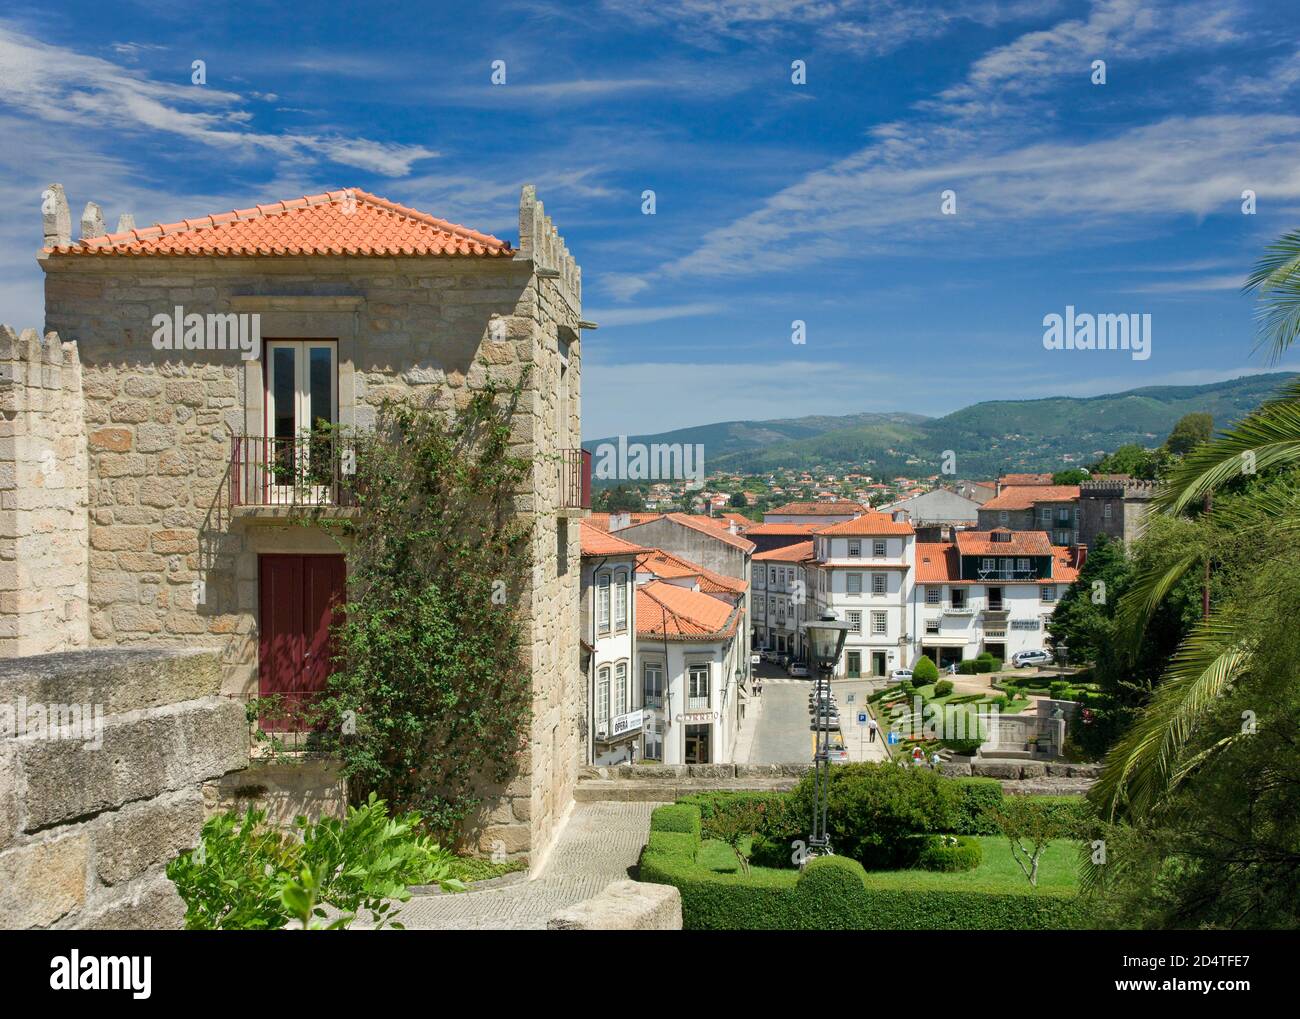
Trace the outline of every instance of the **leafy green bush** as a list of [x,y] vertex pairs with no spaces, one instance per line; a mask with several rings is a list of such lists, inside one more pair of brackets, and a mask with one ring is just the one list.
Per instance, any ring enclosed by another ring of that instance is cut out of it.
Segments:
[[980,663],[974,659],[965,659],[958,663],[958,673],[964,675],[973,675],[980,671],[979,667]]
[[659,831],[690,834],[699,839],[702,832],[701,810],[697,805],[678,803],[661,806],[652,812],[652,829]]
[[935,683],[934,693],[935,697],[945,697],[951,694],[954,689],[954,683],[950,680],[941,680]]
[[989,673],[996,672],[1002,669],[1003,665],[1002,660],[990,656],[986,657],[980,656],[975,660],[976,670],[979,673]]
[[362,909],[369,911],[376,926],[400,927],[391,903],[410,899],[409,884],[437,884],[450,892],[463,889],[463,884],[452,876],[453,855],[417,832],[421,817],[415,813],[389,818],[386,803],[372,793],[364,805],[349,808],[346,819],[324,818],[314,824],[301,817],[295,822],[296,837],[265,825],[265,812],[249,809],[241,819],[235,811],[212,817],[203,825],[200,846],[171,860],[165,871],[186,904],[186,929],[280,929],[295,919],[304,930],[320,928],[328,905],[343,914],[326,926],[346,927]]
[[998,833],[998,829],[989,812],[1001,805],[1003,795],[1000,781],[992,778],[959,778],[952,781],[958,793],[955,807],[942,831],[963,835],[990,835]]
[[924,837],[923,845],[917,856],[916,865],[920,869],[944,872],[956,872],[972,870],[979,866],[982,861],[982,848],[976,840],[967,836],[945,835],[930,835]]
[[928,656],[922,655],[913,668],[913,685],[922,685],[936,681],[940,675],[937,666]]
[[998,929],[1043,930],[1083,926],[1086,915],[1075,895],[1026,887],[1020,892],[981,889],[968,886],[936,887],[936,877],[928,874],[880,885],[855,861],[842,856],[820,857],[811,860],[801,873],[755,869],[748,875],[718,873],[696,864],[701,841],[691,834],[656,830],[653,816],[650,837],[640,857],[640,880],[673,885],[681,892],[685,928],[703,930],[801,930]]
[[1053,681],[1049,686],[1050,696],[1055,699],[1067,699],[1068,695],[1072,690],[1068,681]]
[[[929,769],[899,768],[891,763],[853,763],[831,769],[829,781],[828,830],[836,852],[851,857],[870,869],[886,869],[897,865],[902,843],[911,834],[941,830],[955,810],[958,798],[954,784]],[[815,775],[808,774],[791,795],[797,810],[804,816],[812,817]]]

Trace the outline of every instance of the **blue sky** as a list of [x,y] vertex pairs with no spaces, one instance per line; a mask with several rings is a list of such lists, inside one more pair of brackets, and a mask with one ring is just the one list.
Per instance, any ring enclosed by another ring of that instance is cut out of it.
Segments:
[[[41,324],[39,192],[52,180],[65,184],[76,220],[87,199],[101,203],[110,226],[127,210],[143,225],[352,185],[514,240],[519,185],[533,182],[584,269],[584,313],[602,327],[584,338],[584,435],[635,433],[731,419],[898,409],[938,415],[981,399],[1094,394],[1153,384],[1195,384],[1271,368],[1253,349],[1252,306],[1239,284],[1265,244],[1300,221],[1300,34],[1293,3],[974,0],[903,4],[881,0],[607,0],[595,2],[287,4],[283,3],[50,2],[7,7],[0,23],[0,322]],[[1152,314],[1152,355],[1043,349],[1043,317],[1070,305],[1087,312]],[[206,61],[207,85],[191,84],[193,60]],[[1241,214],[1243,190],[1257,193],[1257,214]],[[943,190],[956,192],[956,215],[940,213]],[[793,60],[805,61],[807,84],[791,83]],[[1092,84],[1092,61],[1106,61],[1106,84]],[[806,344],[791,343],[793,320],[806,322]],[[656,215],[642,215],[644,190],[656,192]],[[506,84],[490,83],[495,60],[505,61]]]

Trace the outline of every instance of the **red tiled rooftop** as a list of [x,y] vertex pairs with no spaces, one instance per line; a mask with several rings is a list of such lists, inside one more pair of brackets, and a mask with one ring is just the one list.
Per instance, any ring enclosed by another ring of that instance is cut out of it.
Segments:
[[746,528],[744,533],[748,536],[753,535],[800,535],[809,534],[815,529],[824,525],[813,522],[805,523],[797,523],[763,522]]
[[[583,521],[601,530],[610,531],[610,519],[614,514],[603,512],[593,512]],[[657,519],[664,514],[656,512],[638,512],[627,512],[630,524],[637,524]]]
[[895,521],[890,514],[869,512],[852,520],[824,526],[816,529],[814,533],[820,536],[855,536],[898,535],[914,534],[914,529],[909,521]]
[[637,587],[635,591],[635,615],[638,635],[674,639],[700,639],[729,637],[735,632],[740,614],[739,608],[706,594],[693,591],[661,581],[653,581]]
[[852,513],[866,513],[868,508],[860,503],[849,500],[835,500],[833,501],[807,502],[792,502],[767,511],[767,515],[844,515]]
[[[1010,531],[1003,528],[992,531],[959,531],[955,536],[957,545],[962,555],[979,555],[994,556],[1003,555],[1042,556],[1052,554],[1052,546],[1046,533],[1041,531]],[[1003,536],[1008,540],[994,540],[994,534]]]
[[1053,502],[1066,502],[1078,499],[1080,490],[1078,485],[1043,485],[1031,484],[1004,487],[1001,493],[980,506],[981,510],[1023,510],[1032,508],[1035,504]]
[[[959,555],[956,547],[953,543],[916,543],[916,584],[954,583],[971,584],[980,582],[969,580],[959,580]],[[1076,549],[1070,547],[1049,545],[1047,551],[1040,554],[1051,554],[1053,559],[1053,576],[1033,582],[1040,584],[1070,584],[1076,580],[1079,572]]]
[[582,556],[626,556],[635,555],[643,551],[642,547],[592,525],[585,519],[580,522],[581,552]]
[[662,579],[679,579],[685,577],[697,577],[701,592],[709,593],[729,593],[744,594],[748,585],[742,580],[722,575],[663,549],[653,548],[645,551],[638,558],[635,569],[639,573],[651,573]]
[[411,256],[467,256],[510,257],[515,254],[508,242],[356,189],[345,189],[210,215],[94,237],[47,249],[46,253],[76,255],[294,256],[299,255]]
[[813,542],[809,540],[757,553],[752,557],[754,561],[790,562],[802,562],[811,560],[813,556]]

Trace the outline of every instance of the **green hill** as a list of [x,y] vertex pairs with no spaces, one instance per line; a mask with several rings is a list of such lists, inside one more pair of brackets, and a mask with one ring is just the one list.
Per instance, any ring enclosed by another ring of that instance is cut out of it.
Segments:
[[[1125,443],[1158,446],[1181,416],[1196,411],[1211,413],[1217,429],[1233,423],[1276,392],[1292,373],[1269,373],[1198,386],[1158,386],[1087,398],[1049,397],[1038,399],[981,402],[935,419],[913,414],[857,414],[838,417],[816,416],[785,420],[725,422],[659,434],[629,437],[629,441],[652,443],[704,443],[706,469],[755,473],[778,468],[800,469],[869,466],[876,476],[937,473],[945,449],[955,452],[961,476],[992,476],[1007,471],[1060,469],[1065,463],[1085,464]],[[583,443],[591,449],[608,438]]]

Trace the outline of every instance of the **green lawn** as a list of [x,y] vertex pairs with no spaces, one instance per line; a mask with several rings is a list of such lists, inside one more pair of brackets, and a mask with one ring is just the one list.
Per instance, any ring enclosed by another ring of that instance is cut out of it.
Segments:
[[521,860],[508,861],[501,863],[494,863],[489,859],[477,857],[463,856],[456,858],[451,864],[452,876],[467,883],[495,878],[517,871],[527,869],[527,863]]
[[[868,871],[868,879],[872,887],[885,888],[904,886],[911,889],[936,889],[1018,893],[1030,890],[1029,883],[1012,856],[1008,840],[1001,836],[976,837],[982,848],[983,858],[979,867],[967,872],[947,873],[918,870]],[[739,864],[731,847],[717,840],[705,840],[701,845],[697,859],[697,864],[720,875],[734,876],[737,880],[774,887],[793,887],[799,876],[799,870],[752,867],[748,879],[741,875]],[[1044,890],[1069,891],[1077,889],[1077,843],[1059,839],[1048,846],[1040,861],[1038,888]]]

